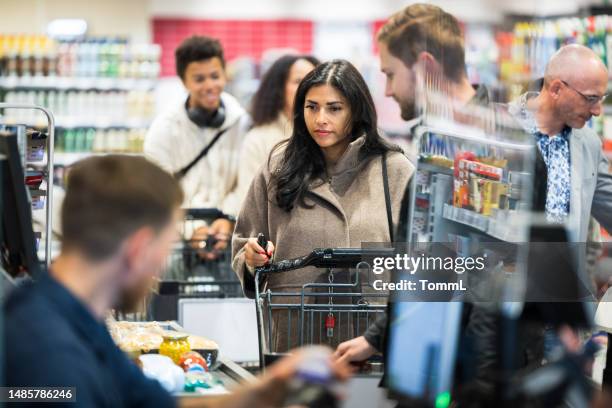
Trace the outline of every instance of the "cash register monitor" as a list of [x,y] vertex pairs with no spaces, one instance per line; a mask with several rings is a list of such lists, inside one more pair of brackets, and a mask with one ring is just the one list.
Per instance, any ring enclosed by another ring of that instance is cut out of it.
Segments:
[[459,338],[462,309],[462,302],[417,302],[397,301],[390,304],[390,319],[386,358],[386,369],[389,389],[392,396],[400,401],[419,401],[426,406],[439,406],[444,401],[449,401],[454,371]]

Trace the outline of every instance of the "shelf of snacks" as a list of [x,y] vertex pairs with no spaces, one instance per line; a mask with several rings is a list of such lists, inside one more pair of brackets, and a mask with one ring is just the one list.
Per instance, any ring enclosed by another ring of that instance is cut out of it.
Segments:
[[[519,207],[526,208],[517,201],[521,193],[520,179],[526,175],[510,172],[510,182],[506,184],[500,181],[505,168],[486,165],[479,162],[473,156],[474,160],[459,159],[456,176],[453,170],[443,166],[433,165],[428,162],[419,162],[419,172],[429,172],[452,177],[453,192],[443,191],[437,193],[443,195],[442,215],[444,219],[465,225],[478,230],[492,237],[503,241],[516,242],[520,237],[507,227],[521,221]],[[426,174],[418,173],[420,188],[415,197],[415,226],[422,232],[422,226],[432,215],[428,213],[431,199],[429,190],[422,188],[430,183]]]
[[39,165],[46,163],[47,141],[48,135],[44,132],[22,125],[13,125],[3,122],[0,125],[0,131],[17,135],[17,142],[24,171],[25,181],[31,200],[32,210],[44,210],[47,196],[47,187],[48,181],[44,169],[39,169]]
[[486,216],[478,213],[471,210],[455,207],[449,204],[444,204],[443,215],[445,219],[459,223],[471,227],[499,240],[509,242],[517,242],[521,238],[511,229],[507,227],[510,225],[515,225],[526,220],[521,220],[521,216],[517,213],[508,215],[504,217],[499,217],[497,211],[491,216]]
[[453,173],[452,161],[443,156],[421,156],[420,161],[419,167],[421,170],[445,174],[452,175]]
[[[535,145],[532,138],[525,134],[509,117],[507,121],[500,120],[494,127],[488,117],[494,113],[477,107],[466,107],[464,111],[458,111],[456,115],[466,122],[447,121],[443,116],[426,117],[427,123],[416,130],[419,152],[415,178],[412,185],[414,200],[411,207],[413,239],[423,242],[447,242],[452,235],[478,240],[477,235],[507,242],[519,242],[526,237],[530,211]],[[440,108],[439,113],[448,111]]]

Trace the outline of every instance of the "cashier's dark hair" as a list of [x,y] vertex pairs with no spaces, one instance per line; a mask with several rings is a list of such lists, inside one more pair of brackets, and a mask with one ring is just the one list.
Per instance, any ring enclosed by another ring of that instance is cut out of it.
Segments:
[[220,42],[214,38],[203,36],[194,35],[184,40],[175,51],[175,58],[176,72],[180,78],[184,80],[185,73],[189,64],[193,62],[198,62],[208,60],[217,57],[220,61],[223,68],[225,68],[224,52]]
[[[377,128],[377,116],[374,103],[368,87],[359,71],[347,60],[333,60],[319,65],[304,78],[297,89],[294,105],[294,127],[292,136],[286,144],[284,153],[278,165],[273,171],[271,182],[278,206],[289,213],[297,203],[304,205],[304,196],[310,182],[325,175],[326,167],[322,151],[310,135],[305,122],[304,112],[306,95],[311,88],[323,85],[330,85],[343,95],[349,105],[350,113],[348,128],[349,137],[352,142],[364,134],[365,141],[359,152],[359,160],[364,161],[389,151],[402,151],[399,147],[389,144],[383,140]],[[270,158],[283,146],[285,142],[281,142],[272,151]]]
[[63,251],[77,251],[93,261],[102,261],[114,255],[126,238],[141,228],[150,227],[159,232],[171,221],[175,209],[179,208],[183,199],[183,193],[180,186],[171,175],[143,157],[133,157],[114,155],[85,159],[75,164],[71,169],[68,177],[66,194],[61,212],[62,240]]
[[316,67],[320,62],[315,57],[308,55],[285,55],[276,60],[265,73],[258,89],[253,98],[251,113],[253,126],[261,126],[275,121],[283,110],[286,104],[285,97],[285,87],[289,78],[290,70],[295,63],[300,60],[305,60]]

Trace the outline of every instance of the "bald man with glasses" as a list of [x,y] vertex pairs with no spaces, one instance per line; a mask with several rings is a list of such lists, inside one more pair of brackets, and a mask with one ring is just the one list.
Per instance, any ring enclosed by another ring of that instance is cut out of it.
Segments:
[[571,241],[586,243],[589,220],[591,214],[608,231],[612,230],[612,180],[608,170],[608,162],[603,152],[599,137],[587,124],[592,117],[603,113],[603,102],[608,95],[608,70],[601,60],[590,48],[575,44],[562,47],[550,60],[546,68],[543,84],[539,92],[528,92],[510,106],[510,111],[530,134],[534,134],[540,155],[543,160],[542,172],[536,175],[540,180],[545,191],[543,205],[548,220],[567,223]]
[[[599,103],[603,103],[608,96],[610,94],[606,93],[602,95],[586,95],[575,88],[565,81],[561,80],[562,83],[574,91],[581,96],[588,105],[596,105]],[[598,114],[594,115],[598,117]]]

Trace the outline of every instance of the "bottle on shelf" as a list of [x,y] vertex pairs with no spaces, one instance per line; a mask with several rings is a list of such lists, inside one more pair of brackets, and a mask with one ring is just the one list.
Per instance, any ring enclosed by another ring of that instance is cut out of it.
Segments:
[[[153,118],[155,107],[154,94],[150,91],[135,90],[127,91],[114,91],[40,90],[12,90],[4,94],[4,101],[10,103],[24,103],[35,104],[47,107],[55,114],[57,126],[72,127],[78,126],[123,127],[147,127]],[[38,125],[45,122],[44,117],[38,111],[18,110],[8,110],[4,119],[6,123],[25,123],[31,125]]]
[[154,79],[158,77],[160,72],[160,59],[161,51],[158,44],[129,44],[127,40],[109,37],[97,37],[89,38],[79,41],[57,41],[49,37],[38,35],[0,35],[0,76],[9,77],[43,77],[56,76],[70,78],[133,78]]
[[142,153],[146,129],[131,129],[119,128],[99,129],[88,127],[90,128],[75,128],[65,129],[61,128],[57,130],[55,141],[55,150],[59,153],[98,153],[102,154],[109,153],[138,154]]

